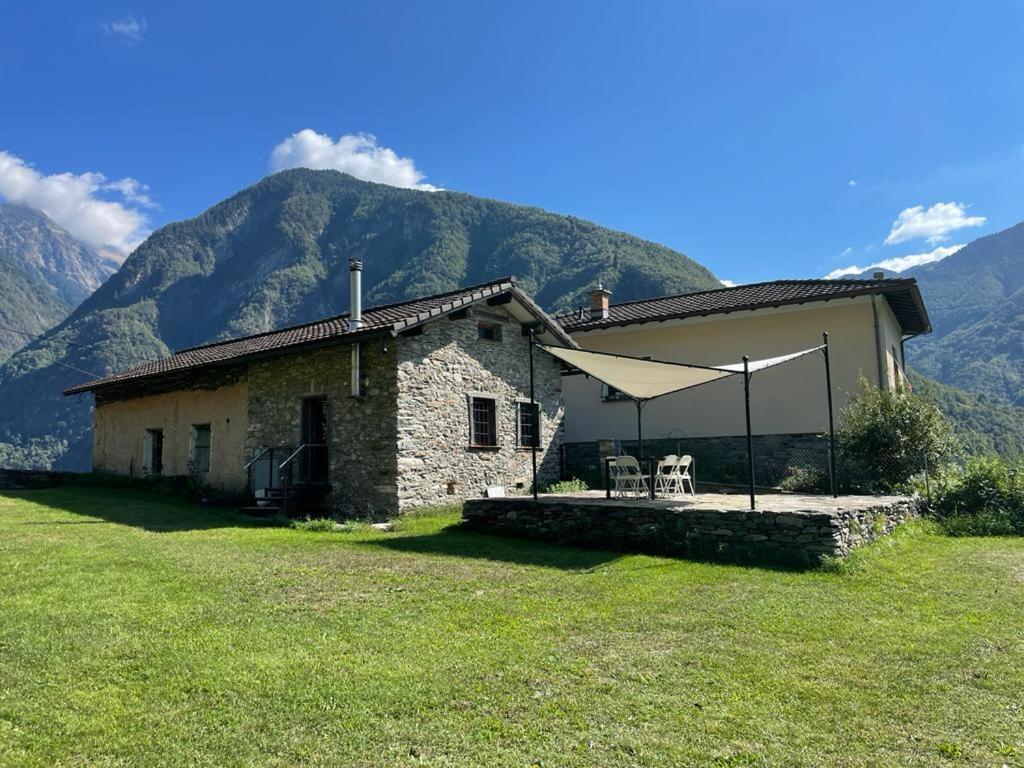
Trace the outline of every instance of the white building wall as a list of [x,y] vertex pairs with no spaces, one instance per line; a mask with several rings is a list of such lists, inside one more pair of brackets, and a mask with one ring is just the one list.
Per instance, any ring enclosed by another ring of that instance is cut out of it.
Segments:
[[[738,362],[745,353],[755,360],[820,345],[822,331],[829,331],[836,417],[862,376],[876,384],[878,371],[873,315],[869,296],[799,306],[629,326],[573,335],[583,349],[709,365]],[[752,431],[756,434],[822,433],[828,428],[823,356],[815,354],[754,375],[751,388]],[[742,379],[741,375],[648,402],[644,409],[644,438],[679,438],[745,434]],[[633,401],[601,401],[601,383],[581,375],[563,378],[566,441],[579,442],[607,439],[636,439],[636,409]],[[887,349],[892,343],[899,351],[899,327],[883,297],[878,299],[881,337]]]

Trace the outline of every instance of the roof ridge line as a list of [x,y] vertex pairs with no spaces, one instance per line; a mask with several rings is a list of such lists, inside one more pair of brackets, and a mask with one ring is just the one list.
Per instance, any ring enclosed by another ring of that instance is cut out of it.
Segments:
[[[786,278],[748,283],[705,290],[679,293],[609,304],[609,308],[628,306],[636,304],[723,292],[748,288],[754,288],[768,285],[789,284],[823,283],[840,285],[845,284],[869,283],[892,282],[914,280],[911,276],[902,278],[860,279],[795,278]],[[564,314],[572,314],[574,310],[570,310]]]
[[[255,333],[173,350],[173,355],[221,346],[226,344],[259,338],[270,335],[299,329],[333,321],[341,320],[350,316],[350,311],[338,314],[331,315],[297,324]],[[501,278],[436,294],[363,308],[364,313],[389,309],[403,305],[443,298],[455,294],[464,293],[507,282],[517,285],[514,275]]]

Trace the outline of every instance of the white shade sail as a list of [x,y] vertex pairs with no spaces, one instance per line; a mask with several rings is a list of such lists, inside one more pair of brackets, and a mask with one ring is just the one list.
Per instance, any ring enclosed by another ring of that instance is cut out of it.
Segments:
[[[538,345],[541,349],[612,387],[635,400],[644,401],[744,372],[743,363],[714,366],[707,366],[651,360],[606,353]],[[747,367],[751,373],[784,363],[822,349],[817,347],[786,355],[750,362]]]

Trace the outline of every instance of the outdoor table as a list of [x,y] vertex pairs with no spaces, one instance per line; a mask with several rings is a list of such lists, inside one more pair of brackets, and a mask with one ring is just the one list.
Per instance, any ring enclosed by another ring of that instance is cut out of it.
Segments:
[[[646,468],[646,473],[648,477],[647,481],[649,485],[649,497],[655,500],[655,480],[656,476],[655,472],[658,462],[661,461],[661,457],[642,457],[637,459],[642,471]],[[605,459],[605,470],[604,468],[605,482],[606,498],[610,499],[612,496],[612,486],[609,462],[616,457],[608,455]]]

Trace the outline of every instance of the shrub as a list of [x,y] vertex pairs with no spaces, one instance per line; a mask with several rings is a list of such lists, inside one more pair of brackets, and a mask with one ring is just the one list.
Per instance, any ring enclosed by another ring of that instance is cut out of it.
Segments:
[[997,535],[1024,534],[1024,476],[1017,465],[1011,464],[996,456],[984,456],[969,459],[964,469],[946,468],[938,473],[933,484],[930,512],[948,532],[957,535]]
[[862,378],[859,390],[841,414],[840,425],[836,432],[841,484],[847,489],[871,493],[899,491],[905,489],[913,476],[923,471],[926,456],[930,467],[938,467],[961,453],[960,445],[950,426],[934,404],[903,387],[892,390],[880,390]]
[[579,492],[590,490],[588,484],[583,480],[576,478],[554,482],[549,484],[542,489],[543,493],[561,494]]
[[829,475],[827,469],[795,465],[787,468],[786,474],[779,483],[779,490],[790,492],[821,493],[829,492],[830,488]]

